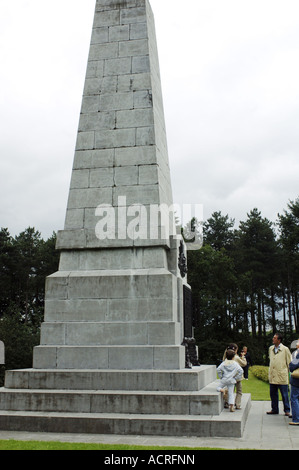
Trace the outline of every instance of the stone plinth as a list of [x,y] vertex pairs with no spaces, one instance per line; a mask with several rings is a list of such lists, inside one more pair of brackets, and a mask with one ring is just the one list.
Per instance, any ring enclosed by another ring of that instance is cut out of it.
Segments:
[[135,435],[198,436],[221,437],[219,436],[241,437],[250,407],[250,395],[243,395],[242,409],[233,415],[224,409],[221,394],[217,392],[216,371],[215,366],[201,366],[188,370],[107,370],[33,369],[9,371],[6,376],[6,388],[0,392],[0,429],[19,431],[29,431],[113,434]]

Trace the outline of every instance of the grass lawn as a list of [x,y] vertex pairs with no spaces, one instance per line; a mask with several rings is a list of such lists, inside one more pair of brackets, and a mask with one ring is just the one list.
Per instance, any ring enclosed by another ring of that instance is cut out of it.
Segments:
[[243,380],[242,383],[242,389],[243,393],[251,393],[251,397],[252,401],[269,401],[270,399],[269,388],[269,384],[258,379],[252,374],[249,369],[249,380]]
[[[123,445],[95,444],[73,443],[52,442],[34,441],[0,440],[0,450],[116,450],[130,451],[139,450],[207,450],[204,448],[194,448],[192,449],[184,447],[153,447],[135,446]],[[249,380],[247,381],[243,380],[242,385],[243,393],[251,393],[251,399],[254,401],[270,401],[269,392],[269,384],[266,383],[256,378],[249,370]]]
[[50,450],[87,450],[132,451],[147,451],[154,450],[158,451],[171,450],[183,450],[187,451],[200,450],[213,450],[210,448],[205,448],[173,447],[144,446],[122,445],[99,444],[93,443],[88,444],[82,443],[74,443],[34,441],[1,440],[0,441],[0,450]]

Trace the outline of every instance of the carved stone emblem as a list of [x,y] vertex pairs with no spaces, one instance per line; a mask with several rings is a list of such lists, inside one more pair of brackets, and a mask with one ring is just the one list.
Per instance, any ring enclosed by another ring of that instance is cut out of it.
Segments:
[[188,271],[187,266],[187,260],[184,251],[184,245],[182,241],[180,243],[179,251],[178,266],[182,277],[185,277]]

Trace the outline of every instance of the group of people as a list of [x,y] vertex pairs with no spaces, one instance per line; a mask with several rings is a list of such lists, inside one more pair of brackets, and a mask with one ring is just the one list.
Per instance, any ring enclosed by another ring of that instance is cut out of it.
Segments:
[[[299,339],[297,342],[297,350],[291,355],[290,349],[282,344],[282,335],[278,333],[273,336],[273,344],[269,349],[269,357],[270,361],[269,370],[270,395],[271,399],[271,410],[266,413],[270,415],[274,415],[279,413],[279,403],[278,390],[280,390],[282,398],[285,416],[289,416],[293,420],[288,424],[293,425],[299,425],[299,379],[292,375],[296,369],[299,369]],[[290,407],[289,394],[289,380],[291,387],[291,392],[290,396],[291,400],[291,405]]]
[[[291,374],[299,367],[299,339],[297,343],[297,350],[291,355],[290,349],[282,344],[282,336],[278,333],[273,336],[273,344],[269,349],[269,381],[270,387],[271,409],[267,414],[274,415],[279,413],[279,403],[278,390],[280,390],[283,402],[285,416],[292,418],[290,425],[299,425],[299,379]],[[227,348],[224,354],[223,361],[217,369],[217,372],[220,379],[220,383],[217,390],[224,393],[225,406],[232,412],[241,407],[242,387],[242,381],[244,377],[248,379],[248,367],[252,364],[246,347],[243,349],[239,357],[238,352],[238,346],[232,342]],[[291,407],[289,399],[289,378],[290,376],[291,394]],[[236,398],[233,392],[236,386]]]

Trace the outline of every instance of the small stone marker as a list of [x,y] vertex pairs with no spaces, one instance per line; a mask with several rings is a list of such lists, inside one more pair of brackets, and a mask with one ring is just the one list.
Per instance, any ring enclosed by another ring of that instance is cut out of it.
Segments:
[[5,363],[5,347],[3,342],[1,340],[0,343],[0,365],[6,364]]

